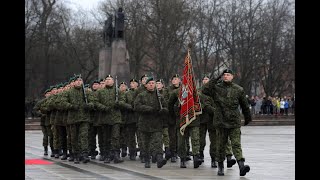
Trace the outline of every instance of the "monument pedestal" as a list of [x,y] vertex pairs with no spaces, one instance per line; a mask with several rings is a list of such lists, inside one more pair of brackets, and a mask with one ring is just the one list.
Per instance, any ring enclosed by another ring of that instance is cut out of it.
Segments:
[[115,78],[116,75],[119,82],[123,81],[128,82],[131,77],[130,76],[129,61],[127,57],[127,53],[126,44],[124,40],[122,39],[118,39],[113,41],[111,47],[108,47],[100,51],[99,58],[99,78],[104,78],[109,74],[110,74]]

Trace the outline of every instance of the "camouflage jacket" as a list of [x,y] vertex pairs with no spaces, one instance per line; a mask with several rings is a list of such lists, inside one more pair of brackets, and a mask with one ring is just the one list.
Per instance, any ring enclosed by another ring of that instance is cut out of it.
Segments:
[[[164,88],[160,90],[159,89],[159,93],[163,96],[164,100],[165,105],[166,103],[166,107],[168,106],[169,94],[169,90],[166,88]],[[161,117],[163,120],[163,125],[164,127],[168,127],[168,122],[170,117],[169,114],[162,114]]]
[[[168,124],[169,126],[171,125],[175,125],[180,123],[176,122],[180,115],[180,107],[179,102],[177,102],[173,104],[173,108],[173,111],[171,111],[171,115],[168,119]],[[167,102],[169,103],[169,101],[170,98],[172,93],[176,93],[179,92],[179,87],[176,87],[172,85],[170,85],[167,89],[169,94],[168,97],[169,97]],[[169,107],[169,105],[168,103],[168,108],[170,108],[172,108],[172,107]],[[173,115],[172,112],[176,112]],[[170,113],[170,109],[169,110]],[[175,91],[177,92],[174,92]]]
[[36,115],[39,115],[40,117],[40,124],[41,126],[45,126],[46,114],[46,112],[42,111],[41,112],[41,108],[42,104],[44,104],[46,99],[44,98],[38,101],[37,102],[34,107],[33,110],[35,111]]
[[[158,97],[156,94],[156,91],[150,91],[146,90],[138,95],[135,100],[134,103],[134,110],[138,112],[139,114],[137,125],[139,131],[148,132],[158,132],[163,130],[163,121],[161,118],[161,112],[159,112],[160,108]],[[167,111],[167,107],[165,103],[164,102],[163,96],[160,96],[161,104],[162,102],[163,109]]]
[[[116,102],[115,104],[116,95],[116,91],[115,86],[109,87],[106,86],[105,88],[97,91],[97,99],[96,106],[98,110],[103,111],[100,115],[99,122],[100,120],[99,124],[109,124],[107,125],[121,124],[123,123],[121,117],[120,107],[117,107]],[[120,92],[118,98],[119,104],[123,103],[124,101],[124,96]]]
[[52,94],[54,95],[50,95],[45,103],[45,105],[48,110],[49,112],[50,110],[49,117],[48,115],[50,125],[55,125],[55,118],[57,110],[56,105],[55,107],[55,103],[57,96],[56,94]]
[[248,102],[246,96],[245,98],[245,93],[242,87],[232,82],[231,83],[221,82],[217,82],[217,80],[212,79],[203,87],[203,93],[213,98],[214,102],[216,106],[214,113],[214,126],[225,128],[237,128],[241,127],[241,123],[240,112],[238,108],[240,106],[242,110],[245,120],[251,121],[251,115]]
[[62,94],[61,99],[59,103],[62,109],[67,110],[68,110],[68,113],[67,124],[75,124],[81,122],[89,122],[89,117],[88,113],[85,112],[84,107],[85,102],[84,99],[84,95],[82,90],[81,87],[77,88],[78,87],[76,87],[69,89],[69,90]]
[[202,93],[201,88],[198,90],[198,94],[200,99],[202,110],[202,114],[199,115],[201,125],[202,124],[208,124],[208,128],[210,128],[210,130],[213,126],[213,119],[215,108],[214,103],[212,98]]
[[98,102],[97,93],[98,95],[98,90],[92,90],[94,91],[89,91],[87,92],[88,104],[92,107],[87,111],[89,111],[90,117],[90,123],[94,124],[92,125],[95,126],[99,126],[99,121],[100,111],[97,109],[96,104]]
[[[176,128],[180,129],[180,104],[178,99],[179,93],[179,88],[176,88],[170,95],[170,96],[168,104],[169,114],[170,112],[171,116],[175,116]],[[200,126],[200,121],[198,117],[188,125],[189,127]]]
[[55,110],[55,114],[53,122],[54,122],[54,125],[60,125],[58,126],[66,125],[66,119],[65,112],[67,112],[60,107],[60,103],[62,95],[65,91],[57,94],[56,94],[54,99],[52,103],[53,103],[53,106]]
[[134,101],[134,95],[136,90],[134,89],[129,89],[129,91],[125,92],[124,95],[124,101],[120,103],[121,106],[123,119],[125,124],[129,124],[136,123],[138,117],[136,111],[135,113],[133,109]]

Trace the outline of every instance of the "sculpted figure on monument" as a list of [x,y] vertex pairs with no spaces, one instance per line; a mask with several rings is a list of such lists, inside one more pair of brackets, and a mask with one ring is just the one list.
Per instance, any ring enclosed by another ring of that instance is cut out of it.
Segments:
[[118,12],[116,12],[115,17],[115,38],[123,38],[124,24],[125,16],[123,12],[122,12],[123,10],[121,6],[118,10]]
[[112,47],[111,46],[112,41],[113,37],[114,32],[113,34],[114,27],[113,29],[112,22],[113,16],[111,15],[110,14],[108,18],[105,22],[105,24],[103,28],[103,38],[104,44],[108,46],[108,47]]

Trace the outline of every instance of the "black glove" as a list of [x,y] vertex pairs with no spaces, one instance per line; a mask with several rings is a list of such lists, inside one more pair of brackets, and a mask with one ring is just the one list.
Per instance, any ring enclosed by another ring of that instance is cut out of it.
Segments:
[[120,101],[116,101],[114,105],[114,108],[118,109],[120,107],[119,102]]

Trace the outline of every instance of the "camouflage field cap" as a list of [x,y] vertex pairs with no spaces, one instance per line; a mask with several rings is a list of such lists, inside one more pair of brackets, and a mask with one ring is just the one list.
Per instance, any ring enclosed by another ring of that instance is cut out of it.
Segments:
[[164,83],[163,79],[159,79],[155,81],[158,82],[159,82],[163,84]]
[[225,73],[229,73],[233,75],[235,73],[230,69],[226,69],[223,71],[223,75]]
[[131,82],[137,82],[138,84],[138,80],[137,80],[134,78],[129,81]]
[[149,75],[145,74],[141,76],[140,80],[141,80],[145,77],[149,77],[147,76]]
[[172,76],[171,80],[174,78],[179,78],[181,77],[177,74],[176,74]]
[[146,79],[146,84],[149,82],[154,80],[154,78],[152,77],[148,77],[147,81]]
[[207,78],[211,79],[210,78],[208,75],[204,75],[202,79]]

